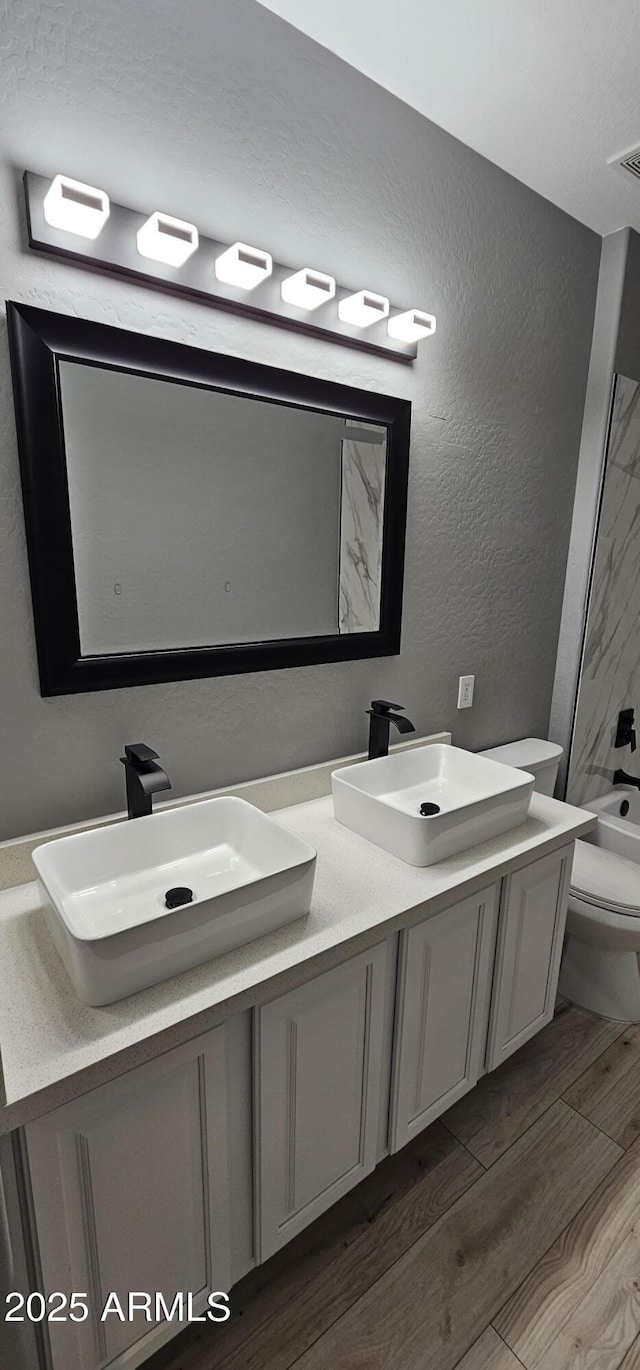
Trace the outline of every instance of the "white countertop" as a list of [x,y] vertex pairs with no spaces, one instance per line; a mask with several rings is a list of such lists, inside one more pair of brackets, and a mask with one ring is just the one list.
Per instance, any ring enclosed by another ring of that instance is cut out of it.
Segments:
[[78,1001],[51,941],[39,908],[37,884],[29,883],[0,893],[0,1042],[5,1104],[0,1110],[1,1134],[217,1024],[229,1015],[266,1000],[377,941],[590,831],[595,825],[595,816],[534,792],[527,821],[514,830],[428,869],[409,866],[334,821],[331,798],[323,798],[277,811],[276,817],[315,847],[319,857],[311,912],[307,917],[191,971],[107,1007],[90,1008]]

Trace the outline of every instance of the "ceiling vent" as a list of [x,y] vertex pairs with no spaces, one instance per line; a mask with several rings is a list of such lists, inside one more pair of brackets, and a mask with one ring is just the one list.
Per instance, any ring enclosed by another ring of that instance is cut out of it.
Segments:
[[630,179],[640,185],[640,145],[636,145],[622,153],[608,159],[608,165],[619,171],[628,179]]

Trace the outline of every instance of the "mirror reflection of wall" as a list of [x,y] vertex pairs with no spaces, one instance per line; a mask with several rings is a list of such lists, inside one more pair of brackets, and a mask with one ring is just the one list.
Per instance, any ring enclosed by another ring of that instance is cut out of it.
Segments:
[[378,629],[386,433],[385,427],[346,421],[354,435],[345,440],[345,420],[335,415],[71,361],[61,361],[59,367],[82,655],[237,643]]

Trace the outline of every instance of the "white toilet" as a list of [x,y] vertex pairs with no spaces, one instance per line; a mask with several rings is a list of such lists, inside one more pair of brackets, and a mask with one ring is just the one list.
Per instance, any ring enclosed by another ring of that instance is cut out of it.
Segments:
[[[577,1005],[605,1017],[631,1022],[640,1022],[640,867],[636,862],[588,841],[577,840],[573,866],[565,942],[559,982],[560,993]],[[563,749],[558,745],[538,739],[529,738],[480,753],[505,764],[525,769],[536,776],[535,790],[552,796]]]

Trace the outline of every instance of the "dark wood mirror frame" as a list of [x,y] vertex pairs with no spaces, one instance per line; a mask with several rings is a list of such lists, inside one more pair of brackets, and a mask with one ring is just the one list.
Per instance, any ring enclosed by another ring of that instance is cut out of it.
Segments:
[[[7,302],[7,313],[21,475],[41,690],[47,696],[398,654],[400,645],[411,404],[407,401],[19,304]],[[170,649],[83,656],[81,650],[58,363],[64,359],[293,406],[325,411],[346,418],[385,425],[387,433],[380,614],[379,631],[304,637],[219,646]]]

